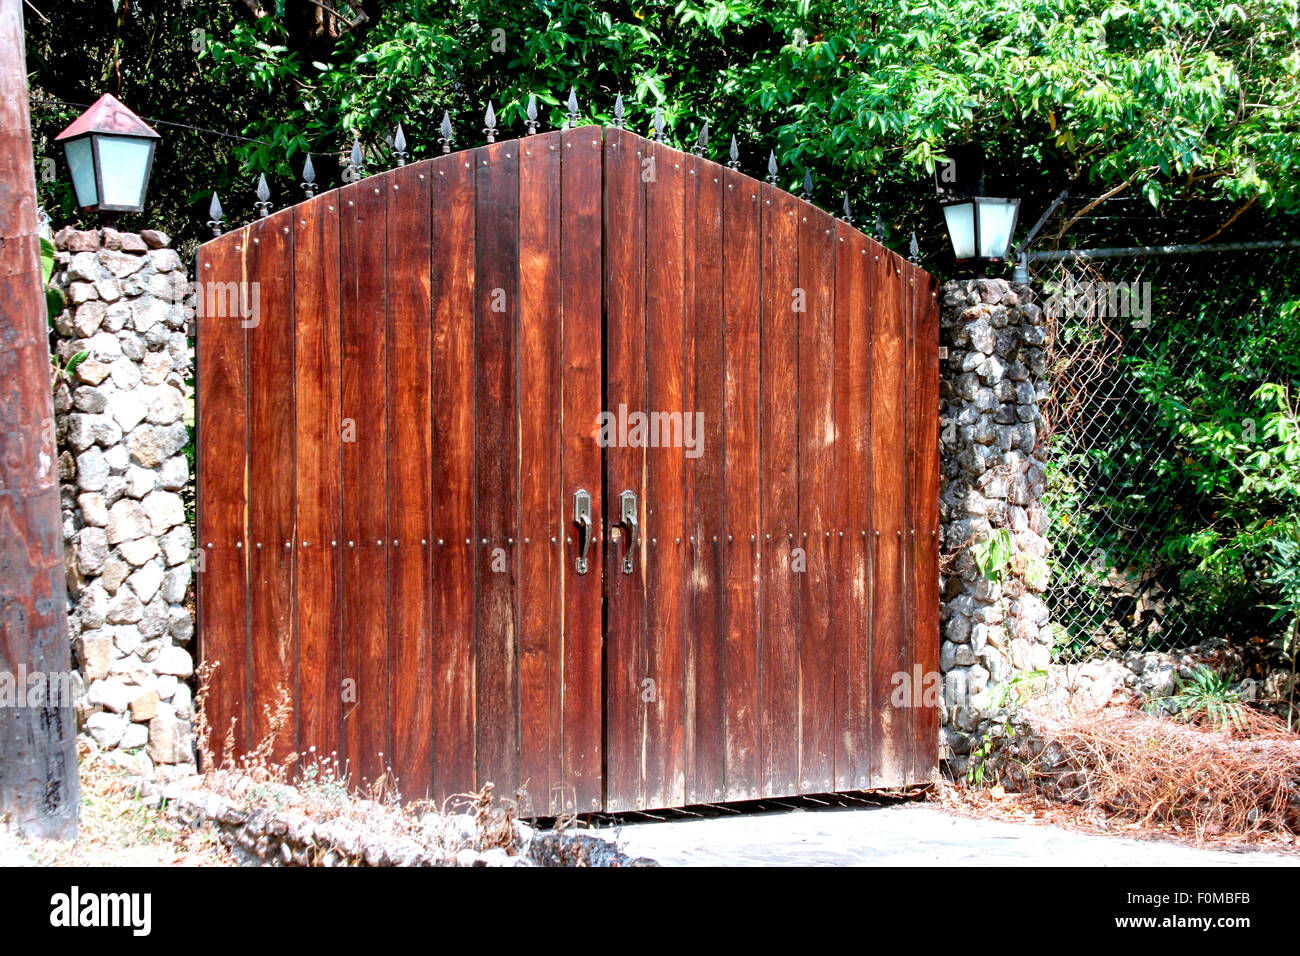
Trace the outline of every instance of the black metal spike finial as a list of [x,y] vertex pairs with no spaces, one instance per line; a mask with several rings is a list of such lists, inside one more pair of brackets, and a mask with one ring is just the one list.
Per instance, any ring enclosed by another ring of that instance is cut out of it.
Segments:
[[709,136],[709,124],[706,119],[701,129],[696,143],[692,150],[697,156],[702,156],[707,145]]
[[729,154],[729,160],[727,164],[731,169],[739,169],[739,152],[737,143],[734,135],[730,139]]
[[454,141],[451,123],[448,111],[444,111],[444,115],[440,125],[440,134],[439,141],[442,145],[442,153],[445,154],[449,152]]
[[310,199],[316,195],[316,175],[310,153],[308,153],[304,165],[302,174],[304,179],[300,184],[300,188],[304,191],[306,198]]
[[530,93],[526,108],[526,112],[527,134],[531,135],[537,133],[538,119],[538,114],[535,94]]
[[806,201],[811,201],[813,190],[813,182],[810,170],[805,170],[805,174],[802,186],[801,197]]
[[778,180],[778,168],[774,150],[772,150],[769,155],[768,168],[768,175],[766,178],[769,183],[776,185]]
[[407,144],[402,126],[399,120],[393,139],[393,156],[398,167],[406,165],[408,155],[407,150]]
[[497,131],[496,125],[497,121],[492,103],[490,100],[485,113],[485,126],[482,131],[486,135],[488,143],[494,143]]
[[224,214],[217,194],[214,190],[209,207],[209,214],[210,218],[206,224],[212,229],[213,237],[218,237],[222,235],[224,224]]
[[359,140],[354,138],[354,142],[350,152],[348,170],[353,182],[365,178],[364,159],[362,149]]
[[269,187],[264,173],[259,175],[259,179],[256,188],[257,202],[254,204],[259,218],[266,217],[269,213],[271,208]]
[[918,241],[915,233],[913,230],[909,244],[909,260],[914,263],[919,263],[920,259],[920,254]]
[[874,228],[875,237],[878,242],[883,242],[885,235],[885,225],[881,213],[877,210]]
[[569,128],[576,128],[578,116],[578,111],[579,107],[575,88],[571,86],[570,93],[567,102],[567,110],[568,124]]
[[656,108],[653,115],[653,127],[654,131],[652,137],[655,142],[663,142],[664,120],[663,114],[661,108]]
[[845,192],[843,202],[843,219],[845,223],[851,226],[854,224],[854,220],[848,195]]
[[625,108],[621,93],[616,96],[613,115],[614,127],[621,129],[625,127]]

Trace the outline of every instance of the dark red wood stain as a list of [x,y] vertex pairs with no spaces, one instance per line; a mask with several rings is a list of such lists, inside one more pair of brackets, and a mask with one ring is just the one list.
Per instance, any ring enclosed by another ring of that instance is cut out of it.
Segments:
[[198,588],[202,656],[211,671],[207,696],[211,751],[219,761],[225,757],[228,739],[239,754],[249,748],[247,728],[252,705],[248,683],[247,579],[245,518],[246,498],[248,380],[241,313],[244,305],[240,290],[245,281],[244,250],[248,234],[247,228],[202,248],[199,258],[199,293],[204,299],[198,311],[199,377],[204,391],[200,411],[198,457],[200,526],[197,544],[203,551]]
[[[923,782],[935,773],[938,711],[919,696],[938,663],[938,307],[931,278],[852,228],[777,188],[622,130],[582,127],[495,144],[402,167],[328,193],[207,244],[200,251],[201,280],[259,283],[259,325],[244,329],[238,315],[200,317],[200,606],[204,660],[218,661],[208,708],[217,747],[231,726],[240,753],[259,742],[279,685],[293,693],[294,714],[277,756],[296,748],[345,759],[354,780],[370,782],[391,769],[402,797],[442,799],[492,784],[529,814],[639,809]],[[625,423],[637,413],[671,423],[659,442],[600,442],[602,411]],[[594,527],[587,574],[578,574],[574,492],[590,494]],[[619,497],[635,494],[640,535],[628,574]]]
[[725,800],[750,799],[759,796],[761,708],[760,667],[762,596],[760,572],[760,331],[756,319],[769,280],[762,267],[761,199],[759,183],[730,169],[724,175],[724,244],[723,267],[724,331],[723,385],[726,444],[722,450],[726,486],[725,605]]
[[549,802],[553,786],[559,780],[562,733],[563,671],[557,666],[562,651],[563,613],[563,551],[552,542],[563,522],[560,464],[562,438],[560,349],[561,345],[561,303],[560,132],[550,132],[519,143],[520,207],[519,217],[520,321],[519,403],[520,407],[520,573],[517,599],[520,607],[520,773],[529,808],[542,815],[559,810]]
[[316,748],[315,755],[306,758],[307,766],[338,753],[342,745],[341,561],[338,543],[342,535],[340,389],[339,217],[336,196],[329,193],[298,206],[292,217],[295,285],[294,316],[295,399],[296,571],[296,602],[298,649],[297,715],[299,749]]
[[[562,132],[561,167],[562,187],[561,270],[563,339],[561,347],[563,436],[561,494],[564,576],[564,629],[560,676],[563,684],[562,745],[559,783],[564,809],[584,813],[601,806],[603,753],[601,698],[601,611],[604,553],[602,528],[601,450],[596,441],[602,391],[601,229],[602,140],[600,127],[583,127]],[[588,554],[589,570],[584,576],[574,573],[577,539],[573,516],[573,493],[581,487],[591,492],[592,540]]]
[[475,373],[475,176],[470,161],[471,153],[443,156],[430,163],[431,199],[430,216],[437,225],[432,234],[431,295],[433,307],[432,366],[433,387],[431,484],[433,493],[433,607],[436,632],[433,647],[434,792],[438,800],[476,788],[476,681],[474,631],[475,583],[474,499]]
[[430,479],[432,395],[431,250],[429,162],[397,169],[383,185],[388,194],[387,391],[391,436],[388,445],[387,473],[390,508],[388,557],[390,570],[389,662],[391,678],[392,766],[400,794],[414,800],[432,795],[432,661],[433,639],[432,594],[432,488]]
[[517,628],[515,599],[517,550],[513,540],[518,524],[517,496],[518,410],[516,331],[518,309],[518,143],[498,143],[472,152],[476,181],[476,220],[480,224],[475,241],[475,489],[476,501],[474,545],[477,585],[475,602],[477,682],[477,773],[479,785],[491,783],[502,793],[511,795],[518,784],[518,725]]
[[[607,535],[605,676],[606,806],[613,811],[644,806],[643,747],[648,705],[641,694],[648,669],[645,635],[645,586],[648,549],[643,536],[636,546],[632,573],[623,572],[623,560],[628,544],[625,528],[620,528],[620,494],[627,489],[636,495],[640,528],[645,529],[645,448],[612,446],[604,449],[607,498],[605,504],[606,528],[619,530],[617,544]],[[604,205],[606,349],[604,408],[616,414],[621,405],[633,410],[646,408],[645,219],[646,186],[642,178],[643,139],[612,128],[604,136]]]

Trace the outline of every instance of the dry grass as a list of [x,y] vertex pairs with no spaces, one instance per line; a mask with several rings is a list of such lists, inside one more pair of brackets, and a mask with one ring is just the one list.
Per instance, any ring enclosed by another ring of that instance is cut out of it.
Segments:
[[1296,846],[1300,833],[1300,736],[1288,732],[1281,720],[1247,709],[1240,726],[1221,729],[1191,725],[1129,708],[1118,708],[1099,714],[1039,724],[1035,729],[1039,741],[1021,762],[1003,764],[1001,776],[1027,795],[1072,806],[1082,822],[1107,828],[1182,835],[1197,844],[1242,842]]
[[195,734],[202,772],[202,787],[234,801],[241,809],[266,809],[300,814],[320,823],[337,819],[377,836],[412,840],[421,844],[483,851],[500,848],[515,856],[519,849],[518,809],[523,803],[523,793],[516,793],[514,800],[499,798],[490,782],[478,793],[454,794],[438,805],[428,800],[404,801],[390,767],[375,780],[358,780],[336,753],[322,754],[314,749],[277,758],[280,736],[290,725],[294,706],[287,686],[278,688],[274,704],[263,705],[267,732],[250,752],[237,755],[233,725],[228,730],[219,756],[213,751],[205,707],[214,666],[205,664],[197,671],[198,689],[195,699]]
[[82,742],[79,749],[80,814],[78,839],[67,842],[22,839],[0,829],[0,865],[93,866],[214,866],[231,864],[229,852],[210,834],[196,832],[168,820],[163,810],[146,801],[142,787],[127,772]]

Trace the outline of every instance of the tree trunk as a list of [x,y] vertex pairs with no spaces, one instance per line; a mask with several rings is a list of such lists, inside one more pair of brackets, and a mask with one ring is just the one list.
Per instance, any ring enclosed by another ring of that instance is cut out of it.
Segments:
[[72,708],[57,459],[46,309],[40,271],[34,172],[26,78],[22,0],[0,0],[0,809],[27,835],[66,839],[76,837],[78,792],[74,713]]

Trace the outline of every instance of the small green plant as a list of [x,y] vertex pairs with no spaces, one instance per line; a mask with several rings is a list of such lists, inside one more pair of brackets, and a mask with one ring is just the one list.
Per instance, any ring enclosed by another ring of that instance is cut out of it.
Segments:
[[987,707],[992,712],[1003,712],[1002,720],[991,722],[971,749],[966,775],[967,784],[980,787],[985,782],[987,762],[996,741],[1000,738],[1011,738],[1016,735],[1012,721],[1016,711],[1025,704],[1046,679],[1047,671],[1040,669],[1019,673],[1012,679],[996,687],[991,695]]
[[40,261],[42,277],[42,284],[45,289],[45,295],[47,307],[47,321],[52,323],[63,310],[66,301],[62,291],[58,288],[50,285],[51,280],[56,264],[56,252],[54,246],[49,240],[42,238],[40,242]]
[[1296,701],[1297,665],[1300,654],[1300,536],[1294,537],[1280,537],[1271,542],[1272,568],[1268,583],[1278,591],[1279,598],[1277,602],[1268,606],[1275,612],[1271,622],[1288,621],[1280,643],[1282,655],[1290,657],[1290,688],[1288,697],[1287,728],[1294,731],[1298,721]]
[[1207,722],[1217,729],[1222,729],[1230,725],[1240,729],[1244,724],[1244,704],[1229,678],[1202,664],[1194,670],[1189,679],[1177,678],[1178,692],[1166,698],[1158,698],[1149,702],[1147,706],[1149,712],[1163,701],[1171,708],[1179,719],[1189,723]]
[[980,573],[989,580],[999,580],[1010,562],[1013,550],[1013,538],[1009,529],[1003,528],[994,531],[972,546],[972,555]]
[[66,363],[61,365],[57,356],[51,356],[51,364],[54,371],[55,379],[70,379],[77,368],[89,355],[89,350],[83,350],[70,357]]

